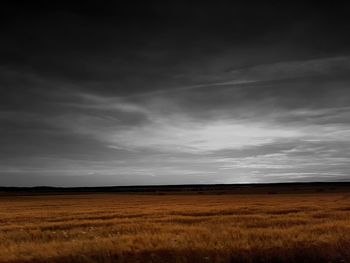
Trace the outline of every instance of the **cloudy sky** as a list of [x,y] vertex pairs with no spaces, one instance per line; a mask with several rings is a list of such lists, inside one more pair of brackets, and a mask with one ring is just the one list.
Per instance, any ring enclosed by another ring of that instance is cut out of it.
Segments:
[[31,186],[38,185],[73,186],[214,183],[253,183],[307,181],[345,181],[350,179],[350,25],[348,7],[333,3],[315,5],[291,4],[281,1],[272,4],[239,4],[235,1],[219,1],[191,3],[187,1],[132,2],[128,5],[102,5],[101,1],[84,5],[65,4],[46,1],[39,5],[9,5],[1,9],[0,40],[0,186]]

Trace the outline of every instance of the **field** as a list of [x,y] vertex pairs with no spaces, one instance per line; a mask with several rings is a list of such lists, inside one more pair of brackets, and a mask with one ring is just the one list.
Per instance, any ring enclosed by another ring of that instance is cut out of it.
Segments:
[[346,192],[334,193],[262,194],[152,194],[72,194],[50,195],[29,195],[25,196],[7,195],[0,196],[0,262],[350,262],[350,194]]

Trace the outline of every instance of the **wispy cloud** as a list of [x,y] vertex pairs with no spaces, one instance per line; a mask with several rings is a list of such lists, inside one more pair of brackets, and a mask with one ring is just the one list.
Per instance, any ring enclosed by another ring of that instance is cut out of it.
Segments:
[[276,139],[295,137],[301,136],[298,131],[289,130],[278,127],[266,127],[266,125],[255,123],[240,123],[234,120],[199,123],[183,117],[168,119],[158,119],[153,123],[141,127],[137,127],[112,133],[106,138],[118,145],[122,145],[134,148],[150,148],[154,150],[165,151],[191,152],[194,153],[203,153],[225,149],[237,149],[248,146],[270,143]]
[[[0,112],[0,120],[6,130],[21,127],[26,136],[11,147],[7,147],[7,153],[22,148],[21,142],[35,136],[40,129],[43,141],[37,140],[39,147],[27,146],[29,151],[52,155],[51,161],[33,156],[32,161],[17,158],[16,165],[11,161],[3,162],[8,165],[3,167],[1,176],[26,175],[36,174],[41,177],[61,175],[79,177],[97,177],[112,181],[118,178],[133,178],[131,182],[153,182],[156,178],[163,182],[200,182],[204,183],[247,182],[310,180],[317,177],[327,179],[346,177],[349,160],[350,123],[347,97],[346,80],[334,83],[329,79],[317,86],[313,81],[311,86],[303,80],[317,76],[333,76],[349,70],[349,57],[332,58],[278,63],[247,67],[199,78],[203,83],[175,88],[169,88],[128,96],[106,94],[85,90],[77,86],[72,86],[62,95],[58,93],[41,95],[50,101],[49,113],[36,110],[28,111],[26,105],[23,109],[8,109]],[[41,148],[48,140],[66,142],[44,152]],[[62,161],[62,156],[73,156],[71,161]],[[300,79],[296,81],[298,86],[289,84],[289,79]],[[30,76],[31,81],[39,83],[34,76]],[[77,149],[70,149],[70,145],[77,145]],[[78,158],[86,158],[83,164]],[[280,148],[281,143],[289,147]],[[326,85],[332,85],[332,92]],[[6,141],[7,135],[1,138]]]
[[198,75],[191,76],[192,79],[199,79],[202,83],[191,85],[172,88],[164,87],[161,89],[125,96],[127,98],[131,98],[147,96],[155,96],[164,94],[168,94],[211,87],[229,86],[234,87],[248,86],[269,81],[272,81],[288,79],[295,79],[308,77],[338,75],[338,74],[345,75],[350,69],[350,56],[341,56],[339,57],[331,57],[306,60],[290,61],[286,61],[269,64],[265,64],[235,69],[213,75],[207,74],[204,76]]

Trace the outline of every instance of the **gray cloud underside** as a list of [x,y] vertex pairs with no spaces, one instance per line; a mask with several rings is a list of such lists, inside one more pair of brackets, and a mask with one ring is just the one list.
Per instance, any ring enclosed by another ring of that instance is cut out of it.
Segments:
[[[245,67],[227,68],[204,73],[188,70],[179,75],[164,76],[153,85],[153,79],[141,83],[148,88],[134,89],[126,94],[122,87],[132,85],[126,81],[122,82],[113,79],[91,83],[84,81],[71,81],[14,68],[5,68],[1,70],[3,86],[7,87],[6,96],[1,98],[0,118],[1,128],[0,179],[3,184],[14,185],[15,181],[22,180],[23,185],[47,184],[62,185],[196,183],[223,183],[328,180],[349,180],[350,142],[350,56],[335,57],[273,63]],[[97,86],[108,86],[103,92]]]

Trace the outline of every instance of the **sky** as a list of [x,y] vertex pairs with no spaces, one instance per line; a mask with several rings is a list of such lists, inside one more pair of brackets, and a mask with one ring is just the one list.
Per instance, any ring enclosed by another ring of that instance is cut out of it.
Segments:
[[129,1],[123,4],[94,1],[79,4],[50,1],[22,4],[14,2],[2,7],[0,13],[0,186],[88,186],[186,184],[259,183],[283,182],[350,181],[350,23],[348,6],[337,0],[314,4],[279,1],[272,2],[226,1]]

